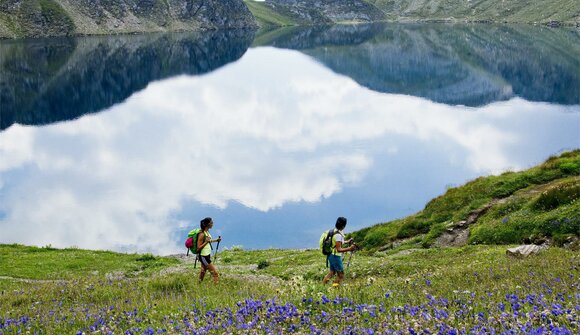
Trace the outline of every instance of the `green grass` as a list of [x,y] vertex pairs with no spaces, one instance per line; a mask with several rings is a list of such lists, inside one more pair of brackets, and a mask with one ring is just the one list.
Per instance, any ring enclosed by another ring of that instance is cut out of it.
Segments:
[[260,27],[281,26],[289,26],[296,25],[299,24],[292,19],[280,13],[274,11],[260,2],[258,2],[251,0],[244,0],[244,2],[247,6],[256,19]]
[[538,2],[522,0],[510,1],[493,0],[471,1],[440,1],[436,0],[424,1],[418,1],[404,0],[400,1],[386,0],[365,0],[380,9],[392,20],[408,19],[427,20],[447,20],[452,18],[458,20],[521,23],[545,23],[553,21],[574,25],[578,22],[580,15],[580,6],[576,0],[549,0]]
[[175,265],[178,261],[173,259],[151,256],[153,255],[120,254],[107,251],[94,251],[71,248],[62,250],[49,247],[36,247],[24,246],[16,245],[0,245],[0,276],[5,276],[17,278],[54,280],[59,279],[72,279],[89,274],[99,277],[104,276],[108,273],[120,273],[124,276],[134,276],[141,273],[148,274],[166,266]]
[[[36,248],[14,245],[1,245],[0,270],[5,277],[0,278],[0,321],[27,318],[25,325],[9,329],[50,334],[92,333],[103,332],[124,333],[128,330],[141,334],[146,328],[165,329],[170,333],[182,333],[176,329],[189,323],[200,329],[205,327],[214,314],[239,310],[251,301],[276,301],[279,306],[298,306],[291,322],[298,324],[300,317],[308,316],[314,319],[350,306],[380,306],[386,311],[407,306],[419,306],[428,302],[429,297],[448,299],[451,304],[445,308],[451,313],[459,313],[469,305],[474,317],[458,318],[451,323],[456,327],[472,327],[478,323],[477,313],[493,314],[501,303],[508,304],[506,296],[515,295],[522,297],[544,295],[547,300],[573,309],[574,299],[557,300],[559,296],[570,297],[577,293],[575,286],[580,260],[577,253],[556,247],[525,259],[514,259],[505,255],[505,246],[469,246],[462,248],[424,249],[366,255],[355,253],[347,270],[344,285],[337,289],[319,283],[326,272],[324,258],[318,250],[283,250],[227,251],[220,253],[216,264],[221,274],[221,282],[216,286],[208,280],[201,284],[196,281],[198,269],[193,269],[191,259],[180,265],[172,258],[66,249]],[[128,271],[142,261],[157,261],[159,266],[149,273],[140,273],[131,277],[107,278],[104,273]],[[350,319],[349,323],[369,328],[367,312],[362,319]],[[35,272],[31,270],[51,258],[51,268],[43,267]],[[352,301],[354,305],[335,303],[326,304],[324,299],[344,301]],[[265,315],[269,308],[255,310],[267,323],[270,319]],[[21,268],[27,268],[28,277],[35,281],[23,281],[12,277],[26,278]],[[572,328],[570,321],[563,318],[553,321]],[[429,328],[428,321],[418,318],[413,321]],[[282,322],[280,330],[286,333],[290,324]],[[100,317],[106,323],[91,330]],[[56,274],[69,278],[61,281],[53,281]],[[84,264],[71,272],[70,265],[79,263]],[[257,333],[266,333],[265,329],[257,327]],[[393,321],[395,326],[406,327],[398,322]],[[6,266],[17,261],[19,266]],[[524,311],[532,307],[522,306]],[[325,323],[316,323],[323,328]],[[173,268],[181,271],[167,271]]]
[[441,234],[446,227],[467,219],[473,212],[482,211],[470,232],[469,243],[476,244],[505,244],[522,243],[528,240],[540,240],[544,238],[554,238],[559,239],[564,235],[580,235],[580,149],[549,159],[539,166],[520,172],[508,172],[498,176],[481,177],[462,186],[448,189],[446,193],[430,201],[422,211],[412,216],[362,229],[351,234],[357,242],[370,251],[376,250],[398,239],[409,238],[426,234],[422,241],[424,246],[430,246],[434,239]]

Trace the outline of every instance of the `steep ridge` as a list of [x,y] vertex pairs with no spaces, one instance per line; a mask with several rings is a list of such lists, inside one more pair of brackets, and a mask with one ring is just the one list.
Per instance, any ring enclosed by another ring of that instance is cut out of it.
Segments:
[[461,246],[467,244],[485,244],[548,243],[576,249],[580,247],[580,148],[551,158],[537,166],[521,172],[507,172],[497,176],[481,177],[464,185],[448,189],[446,193],[430,201],[422,211],[410,216],[359,230],[351,234],[358,243],[366,249],[374,251],[400,247]]
[[0,0],[0,38],[59,36],[98,34],[109,34],[143,32],[241,28],[256,28],[256,22],[249,10],[241,0],[80,0]]

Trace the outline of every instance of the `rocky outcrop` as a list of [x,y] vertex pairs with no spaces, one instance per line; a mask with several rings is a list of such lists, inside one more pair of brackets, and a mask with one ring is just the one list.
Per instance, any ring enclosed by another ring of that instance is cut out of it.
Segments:
[[434,242],[433,246],[438,247],[458,247],[466,245],[469,237],[469,227],[476,223],[479,217],[485,214],[491,207],[499,202],[497,199],[479,209],[470,212],[466,219],[458,222],[449,224],[446,229]]
[[15,123],[31,125],[40,125],[77,118],[85,114],[97,112],[123,101],[134,93],[144,88],[152,81],[182,74],[197,75],[209,72],[238,59],[246,52],[254,37],[253,30],[235,30],[145,35],[123,35],[111,37],[87,37],[40,40],[32,39],[24,42],[0,43],[0,131]]
[[0,38],[55,36],[60,36],[146,32],[244,28],[257,28],[254,18],[242,0],[5,0],[0,2]]
[[289,18],[293,21],[303,25],[322,24],[328,24],[346,22],[373,22],[385,19],[384,13],[373,5],[361,0],[351,0],[347,1],[341,0],[267,0],[262,4],[275,12]]
[[547,249],[549,247],[546,245],[536,245],[530,244],[532,245],[522,245],[514,248],[510,248],[506,250],[506,255],[510,256],[519,257],[523,257],[539,253],[543,250]]

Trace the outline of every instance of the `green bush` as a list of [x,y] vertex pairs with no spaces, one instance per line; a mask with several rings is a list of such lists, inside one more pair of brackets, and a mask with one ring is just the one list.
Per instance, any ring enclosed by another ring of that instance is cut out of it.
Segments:
[[580,196],[580,184],[576,181],[568,183],[559,185],[548,190],[542,193],[534,203],[533,208],[537,210],[552,210],[560,206],[564,205],[569,204],[576,201]]
[[157,258],[153,255],[149,253],[146,253],[141,255],[135,260],[140,261],[146,262],[148,261],[152,261],[156,259]]
[[397,234],[399,230],[399,223],[396,221],[391,223],[382,225],[368,232],[365,237],[362,243],[365,248],[375,248],[380,247],[384,245],[394,239]]
[[490,214],[495,218],[502,218],[511,213],[516,212],[522,209],[527,202],[527,199],[523,198],[515,198],[509,200],[504,203],[496,205],[490,210]]
[[568,217],[566,218],[546,218],[538,225],[538,229],[540,233],[546,236],[555,236],[559,234],[574,234],[580,237],[580,217]]
[[580,173],[580,164],[570,161],[566,161],[559,164],[559,168],[563,173],[571,175],[579,175]]
[[529,177],[526,175],[518,174],[514,174],[504,180],[499,181],[495,186],[495,190],[490,194],[495,198],[505,198],[511,195],[517,191],[524,188],[529,187],[530,183]]
[[269,266],[270,266],[270,262],[266,260],[260,260],[257,265],[258,270],[259,269],[263,269]]
[[501,227],[503,226],[480,226],[472,230],[472,233],[469,238],[468,243],[473,244],[503,244],[520,243],[522,240],[521,233],[515,230],[513,226]]
[[413,220],[405,223],[398,232],[396,236],[398,238],[406,238],[420,234],[423,234],[428,232],[430,228],[430,223],[426,221]]

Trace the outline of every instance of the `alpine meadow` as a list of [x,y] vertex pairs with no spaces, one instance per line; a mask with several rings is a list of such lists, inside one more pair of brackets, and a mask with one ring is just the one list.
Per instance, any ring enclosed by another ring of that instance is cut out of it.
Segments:
[[[459,334],[577,334],[580,305],[578,237],[580,226],[579,182],[580,150],[565,153],[529,170],[479,178],[462,186],[450,189],[443,195],[429,202],[424,210],[412,216],[351,233],[362,249],[349,255],[345,284],[338,287],[321,285],[325,272],[324,257],[318,249],[291,250],[287,249],[245,250],[241,247],[233,247],[218,254],[216,261],[222,275],[217,286],[209,281],[198,283],[192,256],[178,255],[162,257],[149,254],[127,254],[71,248],[31,247],[13,244],[0,246],[0,286],[2,291],[0,329],[1,334],[164,334],[379,334]],[[456,247],[437,245],[438,238],[475,212],[480,216],[468,227],[472,232],[465,245]],[[538,253],[526,257],[506,255],[507,249],[528,239],[545,241],[551,246]]]
[[0,335],[380,335],[580,335],[580,0],[0,0]]

